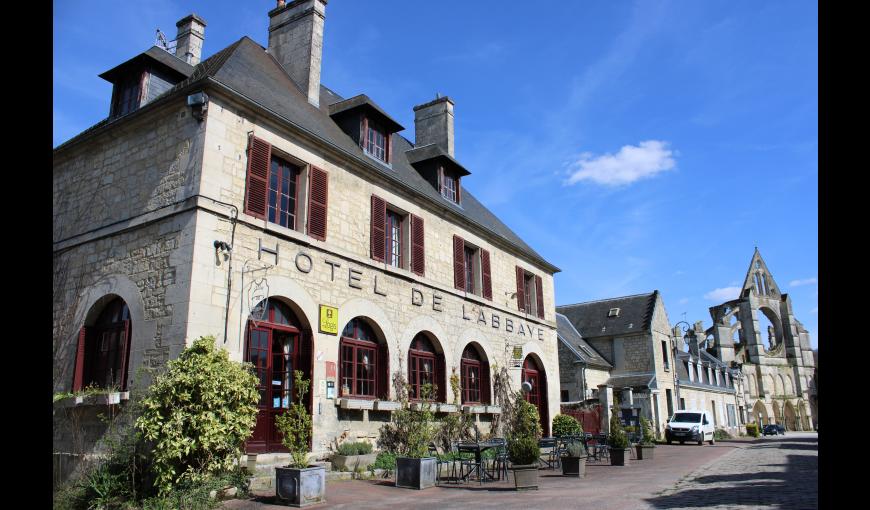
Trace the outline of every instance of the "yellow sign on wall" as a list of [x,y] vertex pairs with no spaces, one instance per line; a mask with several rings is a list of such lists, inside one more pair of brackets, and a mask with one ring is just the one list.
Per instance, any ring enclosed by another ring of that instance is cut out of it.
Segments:
[[336,335],[338,334],[338,310],[337,308],[324,305],[320,305],[320,315],[319,328],[320,332]]

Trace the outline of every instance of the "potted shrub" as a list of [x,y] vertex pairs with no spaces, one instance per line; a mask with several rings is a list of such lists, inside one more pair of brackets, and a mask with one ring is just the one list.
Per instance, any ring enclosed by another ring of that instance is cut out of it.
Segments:
[[278,498],[293,506],[299,507],[324,502],[326,470],[323,466],[312,466],[308,464],[309,443],[312,427],[311,418],[304,405],[304,395],[308,392],[310,381],[303,378],[302,371],[296,370],[294,374],[294,384],[296,392],[296,400],[286,412],[276,417],[276,427],[282,435],[282,443],[291,453],[291,463],[286,467],[276,467],[276,493]]
[[620,421],[617,410],[614,410],[610,421],[609,450],[611,465],[618,466],[626,466],[629,462],[629,455],[630,447],[628,439]]
[[407,405],[407,384],[402,373],[398,372],[393,377],[398,399],[402,404],[401,408],[393,414],[393,421],[382,426],[379,445],[386,450],[396,454],[396,487],[423,489],[434,486],[436,481],[437,458],[429,456],[429,444],[433,441],[435,434],[431,399],[434,389],[431,384],[424,384],[421,389],[422,402],[418,410],[411,410]]
[[655,438],[652,431],[651,423],[641,416],[640,420],[640,424],[642,432],[642,435],[640,443],[636,445],[637,457],[638,460],[649,460],[653,459],[655,446],[654,442]]
[[581,435],[583,431],[581,424],[573,417],[568,415],[559,414],[554,417],[552,424],[552,432],[554,437],[571,436]]
[[746,425],[746,432],[748,436],[753,437],[759,437],[759,428],[757,424],[755,423],[749,423],[747,424]]
[[[585,477],[585,469],[586,453],[581,441],[577,437],[567,443],[565,455],[562,456],[561,463],[563,475]],[[552,428],[554,437],[582,436],[583,432],[582,425],[573,417],[568,415],[559,414],[554,417]]]
[[372,453],[372,444],[363,441],[357,442],[344,442],[338,447],[337,451],[332,457],[331,461],[335,469],[345,471],[356,471],[360,469],[364,469],[375,462],[378,454]]
[[538,489],[538,464],[540,453],[538,441],[541,435],[541,429],[537,410],[534,405],[526,401],[522,394],[517,392],[512,420],[509,424],[508,447],[508,457],[511,463],[514,474],[515,486],[517,490],[523,490]]

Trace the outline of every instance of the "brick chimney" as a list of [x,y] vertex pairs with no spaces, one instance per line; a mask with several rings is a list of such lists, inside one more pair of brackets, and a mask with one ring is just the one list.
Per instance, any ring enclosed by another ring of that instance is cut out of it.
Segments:
[[438,145],[454,158],[454,102],[447,96],[441,97],[439,93],[435,100],[414,107],[415,119],[415,146],[419,147],[433,143]]
[[204,41],[204,31],[206,24],[205,20],[195,14],[190,14],[176,23],[177,29],[176,39],[177,43],[175,52],[175,56],[194,66],[201,62],[202,48]]
[[319,106],[320,83],[325,9],[328,0],[296,0],[289,2],[278,0],[277,7],[268,13],[270,19],[269,30],[268,51],[284,68],[291,78],[306,96],[312,105]]

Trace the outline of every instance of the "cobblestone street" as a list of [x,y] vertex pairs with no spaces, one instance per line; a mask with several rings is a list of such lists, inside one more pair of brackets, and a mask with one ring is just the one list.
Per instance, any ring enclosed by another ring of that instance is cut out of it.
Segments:
[[654,509],[686,509],[699,508],[728,509],[818,509],[818,434],[790,432],[785,436],[778,436],[739,448],[686,476],[672,489],[664,491],[656,497],[647,499]]

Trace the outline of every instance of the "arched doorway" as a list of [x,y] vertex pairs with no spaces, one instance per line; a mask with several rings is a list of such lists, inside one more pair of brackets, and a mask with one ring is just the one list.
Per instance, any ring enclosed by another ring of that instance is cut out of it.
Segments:
[[761,400],[755,402],[752,412],[752,421],[756,422],[760,427],[771,423],[768,415],[766,407]]
[[799,430],[799,426],[797,422],[795,410],[791,402],[786,402],[784,406],[784,425],[786,429],[792,431]]
[[[251,316],[248,321],[245,360],[253,364],[259,380],[258,389],[260,395],[258,416],[254,430],[246,445],[246,452],[257,453],[287,451],[281,443],[281,435],[275,427],[275,418],[286,411],[297,397],[294,385],[294,370],[301,370],[304,378],[311,380],[312,368],[312,333],[304,328],[297,315],[288,304],[277,298],[267,298],[260,306],[265,306],[265,314],[260,321]],[[312,391],[310,388],[305,400],[307,410],[311,414]]]
[[549,436],[549,424],[546,375],[540,363],[533,354],[529,354],[524,361],[522,371],[522,381],[531,383],[531,390],[525,394],[526,400],[537,407],[539,415],[543,434],[545,437]]
[[446,392],[446,380],[444,354],[437,341],[433,336],[425,332],[419,332],[413,339],[409,348],[408,357],[408,382],[409,400],[420,400],[423,395],[422,390],[425,384],[429,384],[433,386],[434,393],[428,397],[438,402],[445,402]]
[[127,378],[132,332],[132,323],[128,306],[122,298],[110,294],[98,301],[90,311],[89,316],[97,315],[90,325],[83,326],[80,331],[76,356],[72,390],[78,391],[85,387],[92,386],[103,388],[116,388],[120,391],[127,391]]

